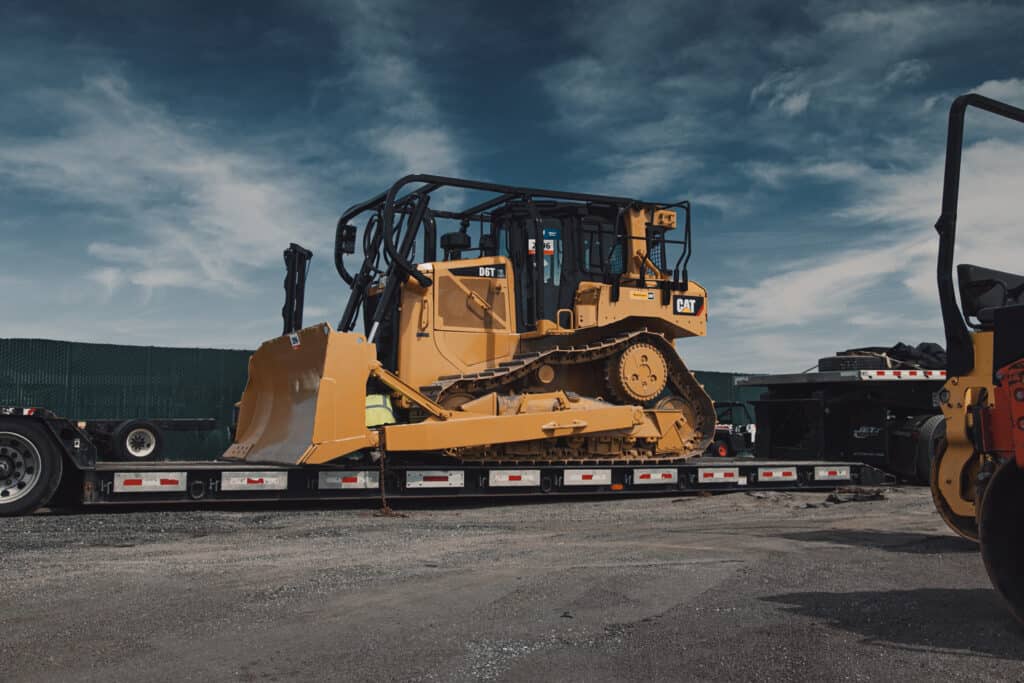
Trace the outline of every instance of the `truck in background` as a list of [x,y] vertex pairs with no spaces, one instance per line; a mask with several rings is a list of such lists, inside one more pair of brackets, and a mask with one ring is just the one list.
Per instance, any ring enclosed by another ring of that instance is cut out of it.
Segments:
[[[946,379],[946,370],[928,366],[944,365],[945,360],[940,348],[930,344],[909,347],[901,344],[889,349],[860,349],[842,352],[820,360],[816,371],[790,374],[771,374],[740,376],[734,379],[737,386],[765,388],[761,398],[753,402],[756,415],[756,440],[753,453],[757,459],[807,460],[824,458],[847,462],[864,462],[910,482],[928,484],[933,459],[945,434],[945,425],[939,406],[937,395]],[[909,349],[916,352],[924,347],[924,355],[899,351]]]

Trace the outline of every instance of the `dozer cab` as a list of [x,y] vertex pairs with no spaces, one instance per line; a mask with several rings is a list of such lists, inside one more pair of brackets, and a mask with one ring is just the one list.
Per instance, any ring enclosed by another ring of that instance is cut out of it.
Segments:
[[1024,110],[975,94],[958,97],[950,109],[941,215],[935,227],[940,235],[937,276],[947,347],[947,382],[938,395],[946,422],[946,440],[932,464],[931,487],[936,506],[946,523],[958,534],[980,543],[984,563],[995,588],[1003,595],[1017,619],[1024,621],[1024,276],[961,263],[957,269],[961,305],[957,304],[953,281],[953,267],[964,122],[967,107],[974,107],[1024,124]]
[[711,400],[675,351],[675,339],[706,334],[707,292],[687,275],[691,249],[690,203],[645,203],[626,198],[512,187],[429,175],[408,175],[384,192],[347,210],[337,223],[334,263],[350,294],[336,330],[324,323],[301,329],[301,295],[294,272],[309,261],[295,251],[286,284],[285,335],[263,343],[250,359],[248,383],[239,406],[235,441],[224,457],[260,463],[317,465],[344,458],[395,456],[495,463],[670,462],[702,454],[714,435],[715,417]]

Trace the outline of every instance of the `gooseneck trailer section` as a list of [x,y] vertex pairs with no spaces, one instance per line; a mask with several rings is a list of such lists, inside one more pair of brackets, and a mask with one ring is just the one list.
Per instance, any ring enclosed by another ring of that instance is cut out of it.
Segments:
[[748,458],[699,458],[663,466],[641,466],[597,461],[562,465],[512,466],[462,464],[434,456],[370,459],[326,466],[265,466],[223,461],[142,460],[137,462],[102,460],[102,451],[81,424],[40,408],[5,407],[0,422],[0,516],[28,514],[53,502],[64,506],[130,505],[213,502],[381,500],[405,498],[452,497],[504,498],[549,495],[617,495],[742,490],[830,490],[843,485],[878,485],[888,481],[883,471],[860,463],[816,461],[760,461]]

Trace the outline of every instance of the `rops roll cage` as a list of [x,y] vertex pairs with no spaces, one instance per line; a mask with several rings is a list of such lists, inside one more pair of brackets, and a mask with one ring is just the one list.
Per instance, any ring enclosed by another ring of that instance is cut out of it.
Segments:
[[[440,237],[445,260],[460,258],[463,251],[479,250],[481,254],[496,247],[481,230],[480,244],[471,250],[468,229],[474,221],[482,224],[490,219],[494,210],[513,203],[524,206],[533,221],[528,233],[536,245],[544,244],[539,210],[558,200],[618,209],[617,220],[621,221],[625,209],[641,207],[654,210],[676,208],[684,212],[684,236],[682,240],[669,240],[662,234],[659,241],[662,245],[679,244],[682,248],[671,272],[671,281],[663,283],[663,302],[667,303],[670,291],[685,291],[688,287],[688,264],[692,250],[691,231],[691,207],[688,201],[669,203],[642,203],[631,198],[518,187],[434,175],[414,174],[399,179],[388,190],[350,208],[339,218],[336,229],[334,259],[336,270],[352,291],[337,329],[343,332],[354,330],[360,308],[365,304],[369,287],[379,276],[384,284],[369,324],[368,341],[375,341],[380,327],[397,299],[403,281],[412,276],[423,288],[433,285],[432,277],[417,268],[413,260],[419,232],[423,231],[423,262],[437,261],[437,219],[459,221],[459,230]],[[429,207],[431,193],[443,188],[487,192],[494,196],[461,211],[433,210]],[[526,260],[530,278],[536,290],[532,298],[534,322],[543,317],[541,293],[544,249],[536,247]],[[362,235],[363,261],[358,271],[350,273],[344,264],[344,255],[356,253],[357,229],[352,221],[366,213],[370,214]],[[617,285],[619,274],[612,274],[608,266],[609,258],[602,257],[603,276],[607,282]],[[418,187],[400,195],[405,187],[414,184]],[[642,268],[640,280],[642,286],[646,268]],[[627,240],[632,239],[628,231],[622,231]],[[648,255],[652,251],[648,234]]]
[[1024,124],[1024,110],[975,93],[958,96],[950,107],[948,127],[941,214],[935,225],[940,237],[937,267],[937,281],[947,346],[947,369],[949,376],[961,376],[970,373],[974,367],[974,349],[964,315],[957,303],[953,278],[953,266],[965,114],[967,107],[971,106]]

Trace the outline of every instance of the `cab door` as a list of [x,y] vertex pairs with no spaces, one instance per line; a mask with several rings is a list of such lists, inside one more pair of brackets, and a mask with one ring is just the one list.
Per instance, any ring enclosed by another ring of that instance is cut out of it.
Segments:
[[476,372],[509,359],[515,353],[517,342],[515,311],[511,299],[514,279],[508,259],[499,256],[448,262],[435,263],[434,294],[434,334],[437,351],[461,373]]

